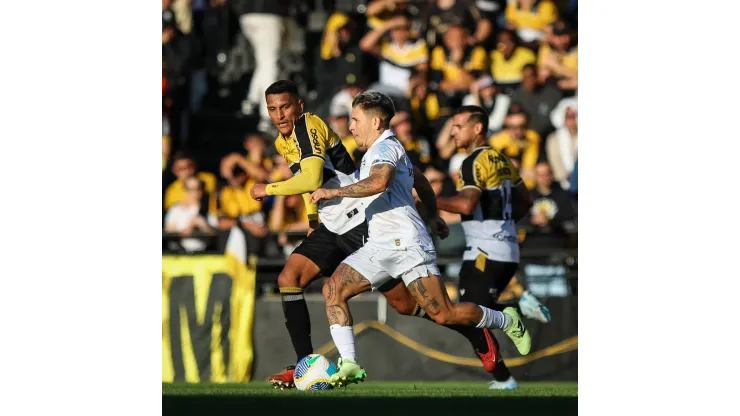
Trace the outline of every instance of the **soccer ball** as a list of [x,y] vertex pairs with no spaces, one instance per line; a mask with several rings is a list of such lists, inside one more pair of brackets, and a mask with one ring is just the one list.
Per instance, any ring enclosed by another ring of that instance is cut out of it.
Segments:
[[319,354],[310,354],[299,361],[295,367],[294,378],[296,389],[305,391],[310,390],[327,390],[333,387],[329,383],[330,376],[337,372],[337,367],[334,363],[324,356]]

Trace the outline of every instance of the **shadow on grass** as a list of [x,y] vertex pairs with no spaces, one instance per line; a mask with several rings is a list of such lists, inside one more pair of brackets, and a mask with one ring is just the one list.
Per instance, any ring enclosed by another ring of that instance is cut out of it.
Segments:
[[340,397],[332,396],[294,397],[210,396],[163,396],[163,415],[246,415],[289,414],[298,416],[309,415],[347,415],[352,416],[370,414],[375,416],[408,415],[456,415],[472,416],[474,412],[486,412],[480,414],[504,414],[510,412],[518,416],[529,415],[577,415],[577,397],[390,397]]

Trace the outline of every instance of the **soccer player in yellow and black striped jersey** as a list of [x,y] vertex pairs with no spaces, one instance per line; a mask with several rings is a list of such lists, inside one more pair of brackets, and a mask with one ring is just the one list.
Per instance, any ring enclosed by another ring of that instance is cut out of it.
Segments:
[[[309,234],[289,257],[278,278],[286,324],[298,360],[313,352],[310,334],[310,320],[302,289],[321,274],[329,276],[346,257],[363,246],[368,237],[368,230],[361,198],[345,198],[320,202],[318,207],[310,202],[309,193],[319,188],[337,188],[355,183],[354,175],[355,165],[336,133],[331,130],[322,119],[311,113],[303,111],[303,100],[299,97],[297,86],[291,81],[282,80],[274,83],[265,92],[268,112],[279,133],[275,143],[278,152],[285,158],[294,174],[290,179],[269,184],[257,184],[252,187],[250,193],[253,198],[258,200],[269,195],[303,195],[309,218]],[[394,279],[378,289],[399,313],[410,315],[416,312],[417,304],[400,279]],[[436,203],[433,190],[422,174],[418,173],[413,187],[426,207]],[[294,387],[294,366],[289,366],[286,370],[271,377],[269,381],[277,387]]]
[[[524,217],[532,204],[532,198],[517,171],[507,157],[486,145],[486,135],[488,128],[488,116],[483,108],[476,106],[462,106],[453,117],[452,133],[455,144],[458,148],[467,150],[468,156],[462,163],[458,176],[458,195],[447,198],[438,198],[438,206],[440,210],[461,214],[466,243],[459,283],[460,301],[476,303],[497,310],[504,309],[497,301],[498,296],[502,293],[517,270],[519,261],[519,248],[515,222]],[[494,378],[490,388],[515,383],[502,360],[496,366],[492,373]]]

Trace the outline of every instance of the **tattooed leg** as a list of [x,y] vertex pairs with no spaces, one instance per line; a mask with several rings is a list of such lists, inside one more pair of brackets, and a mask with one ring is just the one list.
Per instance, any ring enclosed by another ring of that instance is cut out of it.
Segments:
[[465,302],[453,304],[449,297],[442,281],[437,275],[430,275],[429,276],[416,279],[408,285],[409,291],[424,311],[439,325],[456,325],[477,326],[483,317],[483,310],[477,305],[473,303]]
[[347,301],[351,298],[372,288],[370,282],[354,269],[346,264],[342,263],[325,283],[322,291],[326,300],[326,309],[332,337],[343,360],[357,362],[354,343],[354,336],[352,326],[353,322]]

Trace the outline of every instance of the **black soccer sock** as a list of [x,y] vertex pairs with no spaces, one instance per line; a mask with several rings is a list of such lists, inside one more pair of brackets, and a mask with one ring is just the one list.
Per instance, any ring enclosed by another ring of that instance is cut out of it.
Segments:
[[297,356],[297,361],[313,352],[311,337],[310,319],[307,304],[304,298],[303,291],[300,287],[281,287],[280,292],[282,296],[282,303],[284,314],[286,327],[288,331]]
[[[471,344],[476,351],[482,354],[488,353],[488,345],[485,336],[484,329],[474,327],[459,325],[446,325],[444,326],[459,333],[465,337]],[[412,315],[420,317],[428,320],[434,322],[432,318],[424,312],[424,310],[417,304],[412,314]]]

